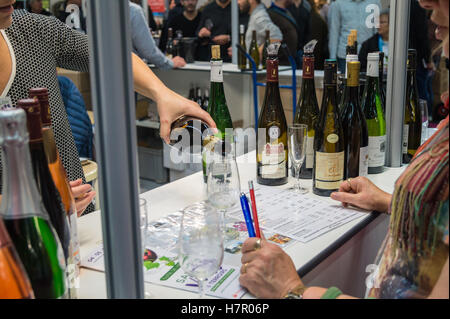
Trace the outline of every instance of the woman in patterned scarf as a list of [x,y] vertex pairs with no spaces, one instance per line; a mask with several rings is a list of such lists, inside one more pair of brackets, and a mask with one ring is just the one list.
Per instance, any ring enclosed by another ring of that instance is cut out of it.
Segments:
[[[9,96],[15,102],[28,96],[28,89],[34,87],[45,87],[49,89],[50,95],[50,105],[56,141],[63,164],[68,174],[76,201],[77,210],[80,216],[96,195],[89,185],[83,185],[84,177],[74,141],[58,86],[56,67],[77,71],[89,72],[89,53],[87,36],[71,29],[55,18],[32,14],[22,10],[13,10],[14,0],[0,0],[0,97]],[[216,127],[212,118],[195,103],[177,94],[166,87],[154,74],[143,61],[133,54],[132,60],[135,90],[141,94],[150,98],[157,103],[161,123],[160,134],[165,141],[169,140],[171,124],[182,115],[189,115],[202,119],[212,128]],[[0,195],[1,193],[1,163],[0,165]]]

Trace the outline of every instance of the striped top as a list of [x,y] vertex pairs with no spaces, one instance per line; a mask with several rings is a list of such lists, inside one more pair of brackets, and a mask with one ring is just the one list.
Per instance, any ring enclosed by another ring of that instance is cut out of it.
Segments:
[[388,235],[382,253],[382,257],[375,280],[374,288],[370,291],[369,296],[379,298],[425,298],[430,294],[440,275],[443,267],[449,255],[448,225],[449,221],[449,127],[448,118],[439,127],[438,131],[418,150],[413,160],[397,181],[391,204],[391,218]]

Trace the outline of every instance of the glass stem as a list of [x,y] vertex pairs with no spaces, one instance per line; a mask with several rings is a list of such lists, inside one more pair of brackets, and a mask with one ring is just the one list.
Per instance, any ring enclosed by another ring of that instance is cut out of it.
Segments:
[[198,281],[199,293],[199,299],[203,299],[205,294],[204,293],[204,281],[199,279]]
[[295,169],[296,186],[296,189],[299,190],[301,189],[300,178],[300,174],[301,166],[296,166]]

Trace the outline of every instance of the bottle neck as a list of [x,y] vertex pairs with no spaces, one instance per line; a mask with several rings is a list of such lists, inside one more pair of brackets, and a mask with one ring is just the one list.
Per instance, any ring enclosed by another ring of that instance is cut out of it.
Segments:
[[272,86],[274,86],[278,87],[279,83],[278,67],[279,63],[278,60],[268,59],[267,58],[266,64],[267,74],[266,72],[267,78],[267,87]]
[[17,219],[33,217],[38,217],[48,219],[45,211],[42,207],[41,200],[32,169],[31,162],[30,150],[27,142],[13,144],[5,143],[2,147],[2,152],[4,164],[3,175],[3,196],[0,208],[0,213],[5,220],[12,219]]
[[221,83],[223,87],[223,61],[221,60],[217,60],[213,59],[212,61],[211,59],[211,79],[210,77],[211,84],[214,83]]

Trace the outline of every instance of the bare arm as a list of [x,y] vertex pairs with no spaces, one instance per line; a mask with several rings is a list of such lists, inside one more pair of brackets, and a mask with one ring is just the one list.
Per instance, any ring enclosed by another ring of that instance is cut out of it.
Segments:
[[447,260],[442,270],[439,278],[431,293],[428,297],[428,299],[449,299],[449,260],[447,257]]

